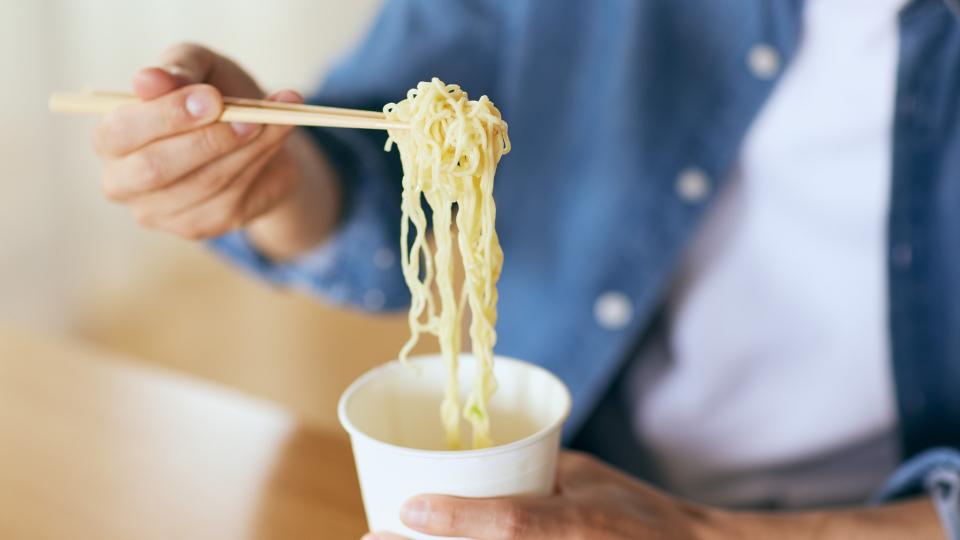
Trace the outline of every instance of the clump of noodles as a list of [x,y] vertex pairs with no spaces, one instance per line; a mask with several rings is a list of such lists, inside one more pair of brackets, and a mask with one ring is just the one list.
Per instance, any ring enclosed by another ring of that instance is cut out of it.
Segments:
[[[385,105],[384,112],[389,120],[408,124],[410,129],[390,130],[385,150],[396,144],[400,154],[404,173],[402,184],[401,256],[403,275],[411,293],[409,317],[411,336],[399,353],[403,362],[422,333],[437,335],[447,372],[447,383],[441,407],[441,419],[449,448],[460,448],[460,415],[471,423],[474,448],[492,446],[487,405],[497,386],[493,374],[497,294],[496,283],[500,274],[503,256],[495,229],[496,210],[492,194],[495,171],[501,157],[510,150],[507,127],[498,110],[486,96],[472,102],[458,85],[448,85],[434,78],[409,91],[405,100]],[[458,378],[458,354],[460,350],[462,319],[466,308],[470,311],[469,335],[477,366],[474,384],[461,412]],[[453,222],[455,214],[456,240],[466,280],[458,294],[454,287]],[[433,254],[427,240],[427,218],[421,203],[421,196],[431,208],[435,250]],[[415,230],[413,240],[409,242],[410,224]]]

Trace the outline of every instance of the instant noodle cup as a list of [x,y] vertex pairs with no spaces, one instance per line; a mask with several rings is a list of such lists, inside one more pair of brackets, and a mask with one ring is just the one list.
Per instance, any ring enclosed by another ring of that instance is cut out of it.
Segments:
[[[415,539],[437,538],[410,530],[401,523],[399,513],[402,503],[417,494],[443,494],[467,497],[546,496],[553,493],[561,430],[571,408],[571,399],[568,389],[555,375],[536,365],[505,357],[495,357],[493,370],[499,387],[488,405],[494,446],[482,449],[448,450],[440,418],[440,407],[447,379],[447,370],[440,355],[410,357],[408,365],[393,361],[369,371],[349,386],[340,399],[338,409],[339,420],[350,436],[368,524],[371,531],[387,530]],[[461,354],[458,372],[461,396],[467,395],[477,365],[474,356]],[[465,449],[470,443],[469,423],[462,422],[461,440]]]

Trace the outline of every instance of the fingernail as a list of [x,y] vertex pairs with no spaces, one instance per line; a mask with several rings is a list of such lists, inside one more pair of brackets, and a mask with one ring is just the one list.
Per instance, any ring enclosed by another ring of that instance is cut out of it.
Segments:
[[189,79],[188,74],[186,70],[182,67],[178,65],[166,65],[166,66],[161,67],[171,75],[178,78]]
[[284,90],[276,93],[270,97],[271,100],[279,102],[288,103],[301,103],[302,99],[299,94],[294,91],[288,90]]
[[186,99],[185,106],[190,115],[199,118],[207,116],[216,106],[214,97],[208,92],[196,92],[189,95]]
[[233,130],[237,136],[242,138],[248,136],[259,128],[259,124],[244,123],[238,122],[234,122],[230,124]]
[[414,527],[427,525],[429,511],[428,506],[426,501],[420,498],[416,498],[406,502],[402,507],[401,512],[401,519],[406,525]]

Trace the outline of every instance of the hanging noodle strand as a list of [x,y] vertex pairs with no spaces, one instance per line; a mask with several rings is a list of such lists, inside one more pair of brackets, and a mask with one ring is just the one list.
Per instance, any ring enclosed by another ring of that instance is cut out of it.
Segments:
[[[507,127],[498,110],[486,96],[472,102],[458,85],[448,85],[435,78],[409,91],[405,100],[384,106],[388,120],[409,124],[409,129],[390,131],[386,146],[388,152],[395,143],[399,151],[404,172],[402,184],[401,258],[403,274],[411,293],[409,320],[411,336],[399,353],[403,362],[423,333],[437,336],[447,372],[446,387],[440,415],[448,447],[460,449],[460,417],[471,423],[473,448],[492,446],[488,404],[497,387],[493,374],[497,294],[496,283],[500,274],[503,256],[495,229],[496,210],[493,198],[494,175],[501,156],[510,151]],[[458,380],[458,356],[461,346],[461,324],[467,308],[470,315],[469,333],[477,367],[473,387],[462,408]],[[458,295],[454,281],[454,234],[466,279]],[[426,200],[431,212],[435,249],[433,253],[427,240],[428,223],[421,199]],[[413,240],[408,239],[413,226]]]

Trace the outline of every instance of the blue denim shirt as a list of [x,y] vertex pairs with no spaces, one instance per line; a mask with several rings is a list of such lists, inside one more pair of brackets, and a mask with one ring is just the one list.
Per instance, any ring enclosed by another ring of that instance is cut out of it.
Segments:
[[[780,75],[752,72],[747,58],[757,44],[772,47],[786,66],[798,46],[802,5],[799,0],[471,0],[467,1],[397,0],[387,2],[366,40],[328,76],[313,101],[331,105],[376,109],[404,97],[406,89],[433,76],[462,85],[472,96],[489,95],[509,122],[514,151],[502,161],[497,178],[498,229],[505,254],[500,294],[497,352],[544,365],[564,379],[576,400],[566,435],[582,426],[656,313],[679,257],[729,173],[745,134]],[[934,447],[960,447],[960,28],[952,0],[916,0],[902,11],[893,152],[892,206],[889,213],[889,323],[904,459]],[[384,133],[318,129],[313,133],[337,164],[347,186],[341,228],[326,245],[290,264],[272,264],[254,251],[240,231],[213,241],[215,248],[270,281],[315,292],[332,301],[373,309],[402,309],[409,299],[398,266],[400,168],[396,153],[383,153]],[[614,330],[598,324],[593,314],[597,298],[612,290],[629,298],[633,310],[628,324]],[[685,197],[679,179],[693,172],[707,179],[706,197]]]

